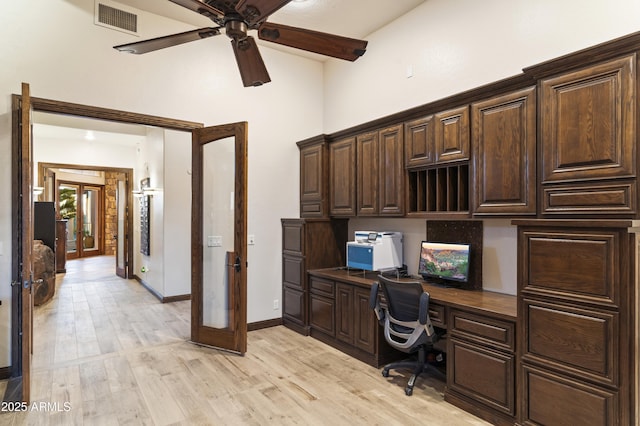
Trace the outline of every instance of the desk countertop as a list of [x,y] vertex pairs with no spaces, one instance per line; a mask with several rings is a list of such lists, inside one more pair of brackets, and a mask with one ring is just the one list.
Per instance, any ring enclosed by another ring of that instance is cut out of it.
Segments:
[[[515,321],[517,317],[517,296],[487,291],[476,291],[453,288],[447,288],[422,282],[423,287],[429,294],[432,302],[451,307],[491,314],[495,317],[499,317],[511,321]],[[328,279],[347,282],[366,286],[370,286],[377,278],[377,273],[357,271],[352,271],[340,268],[327,268],[307,271],[312,275]]]

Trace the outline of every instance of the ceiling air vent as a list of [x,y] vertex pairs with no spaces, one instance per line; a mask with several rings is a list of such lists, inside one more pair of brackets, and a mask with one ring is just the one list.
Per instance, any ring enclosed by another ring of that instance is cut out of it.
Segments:
[[96,1],[95,16],[95,24],[132,34],[137,35],[138,29],[138,15],[129,11],[107,4],[103,1]]

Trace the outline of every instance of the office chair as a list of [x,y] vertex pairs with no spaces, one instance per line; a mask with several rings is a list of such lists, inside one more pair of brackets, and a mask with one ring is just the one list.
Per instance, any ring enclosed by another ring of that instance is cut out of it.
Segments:
[[[388,377],[391,369],[410,368],[414,371],[405,388],[405,394],[408,396],[412,395],[415,382],[418,376],[429,367],[426,358],[427,352],[432,349],[438,337],[433,327],[428,314],[429,300],[429,293],[424,291],[419,281],[398,281],[379,275],[378,281],[372,285],[369,302],[384,330],[385,339],[392,347],[406,353],[413,354],[417,352],[418,357],[417,361],[403,361],[391,363],[385,366],[382,371],[383,377]],[[378,297],[379,286],[381,287],[386,301],[386,307],[381,307]]]

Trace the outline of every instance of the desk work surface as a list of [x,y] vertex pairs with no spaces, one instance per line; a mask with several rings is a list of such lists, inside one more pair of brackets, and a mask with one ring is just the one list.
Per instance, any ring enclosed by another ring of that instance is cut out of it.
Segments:
[[[419,279],[422,283],[423,289],[429,293],[431,302],[451,307],[491,314],[495,317],[501,317],[507,320],[515,321],[517,317],[517,296],[488,291],[466,290],[455,288],[448,288],[428,283]],[[368,286],[377,281],[378,273],[349,270],[342,268],[328,268],[326,269],[309,270],[308,273],[318,277]],[[400,280],[417,281],[411,278],[404,278]]]

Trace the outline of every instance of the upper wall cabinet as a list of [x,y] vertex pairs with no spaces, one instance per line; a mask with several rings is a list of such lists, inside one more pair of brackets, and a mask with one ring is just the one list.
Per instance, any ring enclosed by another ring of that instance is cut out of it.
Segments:
[[403,152],[404,142],[402,125],[396,125],[380,130],[378,135],[380,152],[380,165],[378,198],[379,212],[380,216],[402,216],[404,213],[404,177]]
[[430,165],[435,162],[435,127],[433,114],[428,116],[405,123],[405,128],[404,132],[405,140],[405,167],[410,168],[422,167]]
[[328,217],[328,144],[324,136],[297,143],[300,150],[300,213],[301,217]]
[[356,136],[356,144],[357,202],[357,215],[362,216],[374,216],[378,215],[378,197],[379,181],[378,177],[379,171],[379,160],[380,156],[378,131]]
[[355,216],[356,212],[356,138],[352,137],[329,144],[330,170],[329,182],[330,190],[330,215],[335,216]]
[[469,159],[469,107],[465,106],[436,114],[434,119],[435,123],[435,134],[436,162],[441,163]]
[[465,106],[410,121],[405,123],[405,168],[418,168],[427,167],[431,165],[469,159],[469,106]]
[[636,208],[636,80],[636,54],[631,54],[584,68],[540,80],[540,123],[541,137],[540,150],[542,163],[541,172],[542,214],[597,214],[632,215]]
[[357,216],[398,216],[404,213],[403,201],[404,197],[403,136],[403,125],[396,125],[380,130],[356,136],[357,206]]
[[531,87],[519,91],[499,96],[471,105],[472,132],[472,145],[473,211],[474,215],[519,215],[536,213],[536,96],[535,87]]

